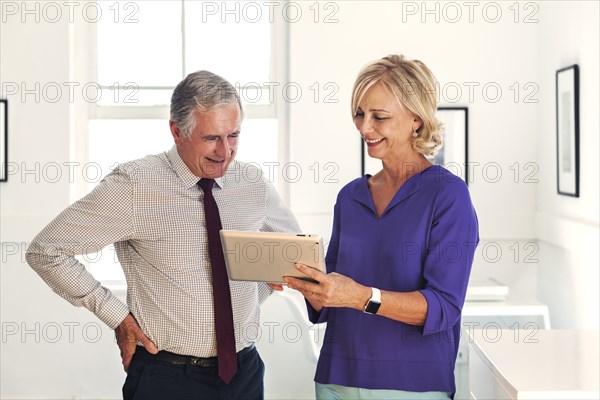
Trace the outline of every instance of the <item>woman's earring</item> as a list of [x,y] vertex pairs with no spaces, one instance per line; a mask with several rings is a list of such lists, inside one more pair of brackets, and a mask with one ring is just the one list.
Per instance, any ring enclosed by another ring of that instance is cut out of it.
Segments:
[[415,129],[412,134],[413,138],[415,138],[419,136],[419,134],[416,129]]

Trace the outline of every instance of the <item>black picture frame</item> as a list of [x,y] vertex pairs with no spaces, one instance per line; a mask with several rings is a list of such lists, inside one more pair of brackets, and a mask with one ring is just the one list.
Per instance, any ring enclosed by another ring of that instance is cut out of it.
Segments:
[[8,100],[4,99],[0,99],[0,182],[7,182],[8,178]]
[[579,132],[580,128],[579,121],[579,66],[575,64],[556,70],[556,152],[557,184],[557,194],[575,197],[579,197],[580,187],[579,177],[580,173],[579,158],[580,137]]
[[[465,181],[468,186],[469,180],[469,175],[468,164],[469,160],[468,153],[469,121],[468,107],[438,107],[436,117],[443,123],[442,134],[444,140],[444,144],[437,155],[429,158],[432,163],[441,165]],[[370,174],[372,175],[381,169],[381,164],[379,160],[368,157],[367,147],[361,137],[361,175]]]

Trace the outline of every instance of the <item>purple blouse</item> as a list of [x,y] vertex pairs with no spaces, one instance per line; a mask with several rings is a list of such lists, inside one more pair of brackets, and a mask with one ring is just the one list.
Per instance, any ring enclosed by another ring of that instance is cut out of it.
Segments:
[[314,323],[328,322],[315,377],[316,382],[372,389],[455,392],[454,369],[460,334],[460,319],[475,249],[479,241],[477,219],[466,184],[441,166],[432,166],[405,181],[379,219],[367,184],[368,174],[351,182],[339,192],[334,211],[334,224],[326,258],[328,272],[334,271],[347,276],[364,285],[395,292],[421,291],[429,305],[424,326],[412,325],[349,308],[325,308],[319,313],[309,306],[309,318]]

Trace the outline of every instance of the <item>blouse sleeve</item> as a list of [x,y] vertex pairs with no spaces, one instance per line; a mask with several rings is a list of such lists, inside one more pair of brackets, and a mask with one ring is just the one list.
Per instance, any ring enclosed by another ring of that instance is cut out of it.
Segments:
[[448,186],[439,197],[435,205],[434,218],[430,231],[428,248],[425,256],[424,269],[425,288],[420,291],[425,297],[428,305],[427,315],[423,328],[423,335],[433,334],[444,331],[456,324],[460,317],[464,301],[475,249],[479,241],[477,216],[472,205],[468,190],[463,181]]

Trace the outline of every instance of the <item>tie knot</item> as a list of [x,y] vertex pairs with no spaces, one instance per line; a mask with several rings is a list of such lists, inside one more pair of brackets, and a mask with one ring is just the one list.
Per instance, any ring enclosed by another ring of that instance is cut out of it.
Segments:
[[204,178],[203,178],[196,183],[200,186],[204,193],[211,192],[215,181],[214,179]]

